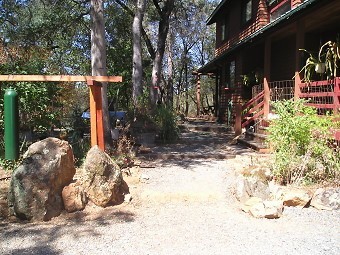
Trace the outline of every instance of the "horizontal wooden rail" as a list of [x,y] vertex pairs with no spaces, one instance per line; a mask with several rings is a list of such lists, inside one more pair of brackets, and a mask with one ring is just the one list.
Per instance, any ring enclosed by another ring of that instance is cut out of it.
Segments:
[[301,93],[300,92],[299,97],[307,98],[308,97],[327,97],[340,96],[340,92],[312,92],[310,93]]
[[46,82],[44,81],[53,82],[85,82],[93,80],[93,81],[102,82],[122,82],[122,76],[89,76],[69,75],[0,75],[0,81],[8,81],[6,82],[15,81],[27,81]]
[[242,119],[249,117],[250,115],[254,113],[260,108],[264,106],[264,101],[261,102],[252,108],[245,114],[242,116]]
[[250,106],[255,102],[259,100],[264,97],[264,90],[262,90],[259,94],[254,97],[245,104],[242,106],[242,110],[244,110],[248,108]]
[[[318,108],[325,109],[335,109],[333,108],[338,107],[334,104],[325,104],[309,103],[304,104],[306,105]],[[339,108],[339,105],[338,106]]]
[[242,123],[242,128],[246,127],[247,125],[251,123],[251,121],[254,121],[255,120],[260,116],[264,114],[264,109],[262,109],[262,110],[256,113],[256,114],[246,121]]
[[300,88],[309,87],[321,86],[325,86],[329,85],[334,84],[334,80],[326,80],[322,81],[317,81],[313,82],[303,83],[300,84]]

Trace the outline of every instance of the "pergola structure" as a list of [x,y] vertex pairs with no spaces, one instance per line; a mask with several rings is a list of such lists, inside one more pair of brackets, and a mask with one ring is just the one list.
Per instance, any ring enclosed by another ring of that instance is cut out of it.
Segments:
[[104,131],[103,120],[102,101],[101,82],[122,82],[122,76],[86,76],[64,75],[0,75],[0,81],[7,82],[30,82],[28,81],[37,82],[86,82],[89,87],[90,91],[90,112],[91,134],[91,146],[98,145],[100,149],[105,150]]

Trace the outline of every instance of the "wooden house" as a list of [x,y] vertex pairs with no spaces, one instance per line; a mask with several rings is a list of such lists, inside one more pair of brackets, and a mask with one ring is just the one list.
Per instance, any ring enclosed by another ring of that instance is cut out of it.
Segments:
[[271,111],[270,102],[278,100],[303,97],[310,99],[309,104],[318,108],[320,113],[328,112],[333,113],[339,112],[340,84],[340,77],[327,78],[322,75],[317,76],[307,84],[304,78],[304,72],[298,73],[305,64],[308,54],[298,49],[305,49],[317,55],[321,46],[326,42],[340,40],[340,0],[222,0],[207,21],[207,25],[216,24],[216,38],[215,57],[210,62],[198,69],[196,73],[198,77],[207,74],[213,74],[216,80],[215,113],[219,120],[227,123],[234,128],[236,135],[241,134],[244,129],[251,127],[256,131],[269,116]]

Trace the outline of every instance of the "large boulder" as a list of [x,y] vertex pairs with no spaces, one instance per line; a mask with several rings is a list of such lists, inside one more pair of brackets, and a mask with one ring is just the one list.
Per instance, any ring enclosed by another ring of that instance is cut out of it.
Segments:
[[59,215],[63,209],[62,192],[63,187],[67,185],[72,181],[75,171],[73,152],[71,146],[65,141],[55,138],[48,138],[31,145],[23,156],[23,160],[17,169],[13,172],[10,185],[8,200],[10,214],[26,220],[50,220],[51,218]]
[[274,219],[279,218],[282,216],[284,207],[282,201],[262,201],[264,202],[259,202],[253,205],[249,208],[249,212],[253,217],[258,218],[263,218]]
[[272,200],[270,201],[266,200],[264,201],[260,198],[256,197],[252,197],[246,201],[243,205],[241,210],[249,214],[256,218],[263,218],[274,219],[279,218],[282,216],[284,208],[283,206],[283,202],[279,200]]
[[284,192],[283,197],[282,199],[285,206],[297,206],[304,207],[308,206],[309,203],[312,197],[312,193],[310,191],[299,188],[295,188],[289,187]]
[[340,188],[320,188],[315,191],[311,201],[311,206],[312,206],[320,210],[339,210],[340,208]]
[[237,178],[235,185],[235,195],[237,199],[241,202],[246,202],[249,198],[254,197],[258,197],[264,200],[268,199],[270,196],[270,191],[267,183],[266,183],[258,178],[254,177],[246,177],[240,174]]
[[103,207],[110,205],[118,204],[123,202],[124,198],[123,191],[125,183],[123,179],[121,171],[118,165],[104,152],[100,150],[98,146],[93,146],[89,151],[86,157],[80,178],[81,184],[85,191],[86,195],[95,205]]

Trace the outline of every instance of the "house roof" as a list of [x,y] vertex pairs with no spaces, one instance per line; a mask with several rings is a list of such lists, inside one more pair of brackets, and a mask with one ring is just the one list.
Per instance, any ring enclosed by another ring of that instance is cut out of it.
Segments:
[[[255,39],[267,33],[281,24],[285,21],[290,20],[294,17],[301,13],[301,10],[305,9],[317,2],[323,2],[319,0],[306,0],[297,7],[287,12],[272,22],[269,23],[263,27],[252,34],[246,37],[238,42],[222,54],[220,56],[216,57],[205,65],[198,69],[197,71],[201,73],[208,72],[216,68],[216,64],[227,55],[229,54],[246,43]],[[223,0],[220,4],[215,10],[208,20],[210,20],[212,25],[212,20],[216,15],[219,10],[228,0]]]
[[213,12],[209,17],[206,22],[208,26],[209,25],[210,25],[216,22],[216,16],[218,12],[219,12],[226,2],[229,2],[229,0],[222,0],[218,6],[217,6]]

